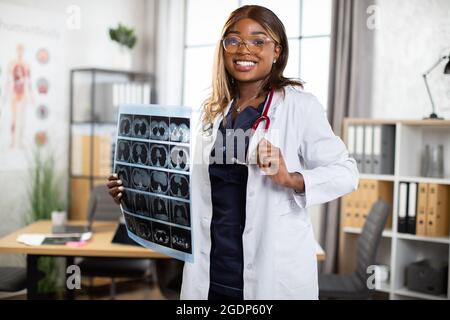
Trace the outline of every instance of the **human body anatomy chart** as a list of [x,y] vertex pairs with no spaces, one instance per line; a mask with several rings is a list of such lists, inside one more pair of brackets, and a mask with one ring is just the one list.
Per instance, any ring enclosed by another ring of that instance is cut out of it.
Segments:
[[119,114],[114,169],[123,183],[125,189],[121,205],[129,236],[135,241],[144,246],[185,261],[193,261],[191,223],[190,180],[190,153],[191,131],[190,110],[183,107],[166,107],[150,105],[148,106],[120,106]]

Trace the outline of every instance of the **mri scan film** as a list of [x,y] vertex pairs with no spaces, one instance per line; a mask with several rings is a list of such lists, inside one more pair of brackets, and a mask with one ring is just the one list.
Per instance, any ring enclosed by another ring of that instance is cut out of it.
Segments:
[[152,105],[140,106],[124,105],[120,107],[117,126],[117,137],[115,142],[114,171],[123,182],[124,189],[121,204],[121,208],[129,236],[141,245],[187,262],[193,262],[193,245],[191,211],[190,177],[191,171],[191,142],[192,112],[189,108],[181,107],[167,107]]

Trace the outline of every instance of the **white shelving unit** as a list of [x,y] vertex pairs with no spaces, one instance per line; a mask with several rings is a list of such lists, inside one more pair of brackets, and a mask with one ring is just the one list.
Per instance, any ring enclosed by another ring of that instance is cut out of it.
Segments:
[[[450,300],[450,280],[447,284],[447,295],[443,296],[431,295],[411,291],[405,287],[405,268],[411,263],[428,258],[445,260],[449,263],[450,251],[450,237],[430,237],[407,234],[397,232],[397,222],[398,190],[400,182],[435,183],[446,185],[450,185],[450,120],[441,121],[425,120],[421,121],[401,120],[345,119],[343,133],[344,141],[347,141],[347,129],[349,125],[360,124],[381,124],[392,125],[396,126],[395,166],[393,175],[360,174],[360,178],[387,181],[393,182],[394,192],[393,198],[392,228],[383,232],[377,256],[377,263],[391,266],[389,283],[384,284],[378,291],[387,293],[390,299],[423,299]],[[421,157],[425,144],[442,144],[444,148],[444,178],[440,179],[421,177],[420,172]],[[346,273],[353,270],[355,259],[354,255],[358,236],[361,232],[361,228],[343,227],[340,233],[340,271]]]

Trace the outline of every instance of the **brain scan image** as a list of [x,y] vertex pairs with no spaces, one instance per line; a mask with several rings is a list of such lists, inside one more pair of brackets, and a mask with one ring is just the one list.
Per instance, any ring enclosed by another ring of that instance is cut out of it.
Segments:
[[118,177],[122,182],[124,187],[127,188],[131,187],[131,183],[130,176],[129,167],[121,165],[117,165],[116,168],[116,172],[118,176]]
[[150,181],[150,177],[148,172],[146,169],[138,168],[134,168],[133,167],[131,177],[132,175],[132,182],[134,189],[136,189],[142,191],[148,191],[149,189]]
[[170,121],[170,128],[169,126],[170,134],[170,140],[176,142],[187,143],[190,141],[190,137],[189,120],[185,119],[175,118],[171,118]]
[[193,238],[191,227],[190,179],[191,165],[191,124],[188,113],[185,109],[179,108],[172,109],[161,106],[142,108],[132,105],[120,106],[117,128],[117,138],[112,146],[114,167],[115,172],[125,188],[122,194],[121,207],[127,230],[140,245],[166,254],[174,258],[189,261],[193,259]]
[[143,139],[147,139],[149,136],[149,119],[151,119],[147,116],[135,115],[133,119],[132,126],[132,132],[134,137]]
[[170,247],[170,227],[167,225],[155,222],[152,222],[153,240],[156,243],[165,246]]
[[189,203],[179,201],[171,200],[170,199],[171,208],[172,222],[176,224],[187,226],[191,225],[190,224],[190,207]]
[[177,146],[173,146],[171,149],[170,158],[170,168],[176,170],[188,171],[189,169],[189,149],[186,147]]
[[170,195],[180,198],[188,198],[189,196],[189,177],[185,175],[176,174],[172,174],[170,178]]
[[134,212],[134,198],[133,193],[129,192],[130,191],[126,191],[122,193],[122,197],[121,202],[123,209],[129,212]]
[[144,239],[149,241],[153,241],[152,236],[151,226],[151,222],[147,220],[138,218],[135,218],[135,222],[136,234],[140,237]]
[[166,172],[158,171],[153,171],[151,172],[150,181],[150,191],[154,193],[165,194],[168,192],[169,184],[168,174]]
[[160,220],[167,221],[169,221],[169,203],[168,205],[169,200],[167,199],[162,198],[158,197],[151,197],[150,199],[151,203],[152,213],[153,218]]
[[130,157],[131,150],[130,149],[130,145],[129,141],[123,140],[118,140],[117,149],[117,156],[116,160],[119,161],[124,162],[128,162]]
[[187,230],[175,227],[171,227],[171,238],[172,248],[182,251],[190,253],[192,252],[191,245],[191,236],[189,231]]
[[130,215],[126,214],[125,215],[125,222],[128,230],[134,234],[136,234],[135,221],[134,217]]
[[119,125],[119,135],[122,136],[129,136],[131,135],[132,117],[133,116],[129,115],[124,114],[120,116]]
[[168,141],[169,139],[169,127],[168,120],[167,118],[159,117],[153,117],[151,118],[150,131],[150,139],[164,141]]
[[168,151],[167,146],[163,145],[155,144],[151,144],[150,147],[150,165],[156,167],[167,168],[168,164]]
[[147,165],[148,161],[148,149],[147,144],[140,142],[134,142],[132,148],[132,162],[136,164]]
[[144,194],[138,193],[134,193],[134,205],[135,213],[138,214],[145,216],[149,216],[150,210],[149,211],[149,206],[147,200],[147,196]]

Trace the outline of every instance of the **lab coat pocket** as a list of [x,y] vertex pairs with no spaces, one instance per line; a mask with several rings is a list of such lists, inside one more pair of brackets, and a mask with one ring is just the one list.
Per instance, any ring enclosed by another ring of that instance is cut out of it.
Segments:
[[311,221],[309,217],[307,212],[295,210],[290,210],[286,208],[284,213],[281,209],[279,216],[280,221],[281,225],[283,225],[287,232],[291,232],[295,234],[301,230],[311,228]]
[[[278,216],[277,223],[276,258],[276,265],[278,289],[286,295],[291,295],[290,291],[295,288],[299,288],[310,285],[312,282],[317,281],[315,278],[315,258],[313,249],[315,245],[310,222],[302,216],[302,212],[296,211],[292,211]],[[294,294],[291,298],[295,298]]]

